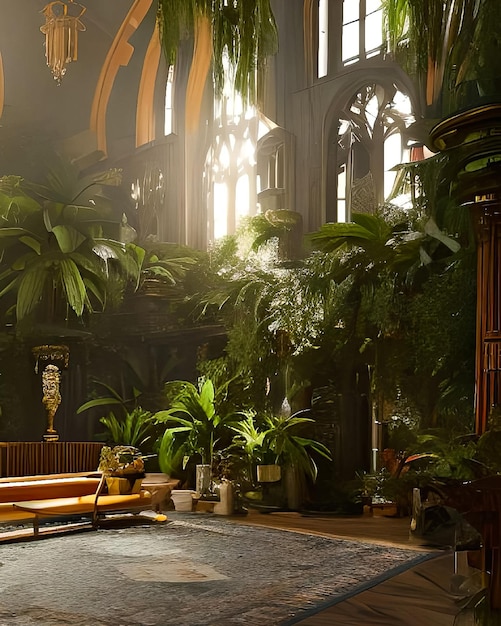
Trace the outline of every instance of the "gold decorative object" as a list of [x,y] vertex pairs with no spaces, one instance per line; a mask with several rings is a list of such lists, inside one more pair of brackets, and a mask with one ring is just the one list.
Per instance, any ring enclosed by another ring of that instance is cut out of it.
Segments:
[[112,448],[104,445],[101,451],[98,469],[105,475],[109,495],[117,495],[127,493],[139,493],[141,489],[141,485],[145,476],[144,467],[144,457],[138,449],[132,446],[119,445]]
[[277,464],[269,464],[267,465],[257,465],[257,481],[261,483],[262,482],[278,482],[281,478],[281,466]]
[[45,17],[45,24],[39,28],[45,35],[45,51],[47,64],[59,86],[66,71],[66,65],[72,61],[76,61],[78,57],[78,33],[87,29],[80,19],[86,10],[84,6],[71,0],[56,0],[47,4],[42,11]]
[[[59,389],[61,379],[60,374],[60,367],[67,368],[69,363],[69,347],[64,345],[41,345],[33,348],[32,352],[36,358],[35,371],[37,374],[39,370],[39,361],[43,361],[48,362],[45,366],[42,372],[42,387],[43,395],[42,402],[47,412],[47,429],[43,437],[44,441],[58,441],[59,437],[57,432],[54,428],[54,418],[61,401],[61,397]],[[54,364],[54,362],[59,362],[59,366]]]
[[32,349],[32,352],[36,358],[35,373],[38,373],[39,361],[62,361],[64,369],[67,369],[69,362],[69,347],[65,345],[49,345],[45,345],[37,346]]
[[44,439],[53,441],[58,440],[59,436],[54,428],[54,416],[61,402],[61,396],[59,391],[60,379],[60,371],[57,366],[49,364],[45,368],[42,374],[42,379],[43,397],[42,401],[46,409],[48,422],[47,429]]

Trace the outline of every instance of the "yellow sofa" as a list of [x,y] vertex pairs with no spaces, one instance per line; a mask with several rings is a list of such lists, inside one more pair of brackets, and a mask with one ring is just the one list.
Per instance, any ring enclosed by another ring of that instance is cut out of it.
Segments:
[[105,492],[105,477],[99,473],[83,474],[64,474],[7,478],[0,479],[0,523],[28,520],[32,521],[34,534],[39,535],[39,518],[73,516],[78,515],[91,517],[94,526],[98,525],[99,516],[113,512],[134,512],[148,509],[153,501],[149,491],[142,489],[139,493],[131,494],[110,495]]

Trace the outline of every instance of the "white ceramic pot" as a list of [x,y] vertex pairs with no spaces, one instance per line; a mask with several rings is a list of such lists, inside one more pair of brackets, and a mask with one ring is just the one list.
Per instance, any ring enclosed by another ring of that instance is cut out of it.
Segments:
[[195,495],[195,491],[191,490],[184,490],[174,489],[171,493],[171,498],[173,502],[176,511],[193,511],[193,496]]

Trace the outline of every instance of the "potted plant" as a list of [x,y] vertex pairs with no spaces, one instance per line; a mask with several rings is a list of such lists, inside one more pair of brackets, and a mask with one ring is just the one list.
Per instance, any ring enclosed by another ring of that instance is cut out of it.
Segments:
[[174,389],[174,395],[169,409],[154,413],[156,423],[165,425],[165,430],[159,440],[159,464],[162,471],[170,475],[181,468],[184,470],[192,456],[198,460],[197,468],[196,491],[200,494],[206,494],[210,489],[212,464],[214,452],[225,436],[230,440],[231,432],[229,425],[237,419],[235,414],[222,415],[216,410],[215,389],[211,380],[200,380],[198,387],[188,381],[172,381],[166,385],[167,391]]
[[308,408],[289,415],[285,414],[265,416],[261,428],[256,424],[252,415],[231,427],[237,434],[234,438],[234,444],[239,445],[248,458],[250,463],[256,465],[257,483],[276,483],[281,480],[287,506],[291,509],[301,508],[301,485],[306,476],[315,482],[317,475],[317,467],[314,457],[316,453],[331,461],[331,456],[327,447],[320,442],[302,436],[305,427],[315,421],[307,416]]
[[112,387],[101,381],[96,380],[95,383],[107,389],[110,395],[92,399],[81,405],[77,411],[78,415],[88,410],[108,406],[116,406],[118,410],[117,414],[113,411],[99,418],[99,422],[104,425],[106,430],[100,437],[106,441],[119,445],[124,445],[136,447],[142,447],[151,439],[154,429],[153,414],[138,404],[138,399],[142,393],[133,387],[133,398],[129,399],[124,398]]
[[108,446],[104,446],[101,451],[98,468],[105,476],[109,494],[114,495],[129,493],[139,493],[141,488],[141,483],[145,476],[144,460],[148,457],[143,456],[139,450],[132,446],[119,445],[112,448]]
[[[238,452],[240,457],[244,459],[245,466],[245,472],[249,481],[253,484],[256,482],[263,482],[259,468],[274,466],[278,467],[278,476],[274,480],[280,480],[280,467],[272,463],[273,459],[266,459],[265,452],[263,448],[263,441],[265,433],[256,422],[254,413],[248,413],[242,420],[230,426],[231,430],[235,431],[231,448]],[[264,465],[269,460],[269,465]]]
[[302,436],[306,427],[315,421],[311,418],[305,416],[309,413],[309,409],[304,409],[289,415],[282,414],[265,417],[265,431],[263,441],[263,448],[274,457],[275,463],[279,464],[284,470],[285,493],[288,509],[299,509],[302,503],[302,495],[304,479],[308,476],[314,483],[318,472],[314,457],[315,453],[331,460],[330,450],[323,444],[313,439]]

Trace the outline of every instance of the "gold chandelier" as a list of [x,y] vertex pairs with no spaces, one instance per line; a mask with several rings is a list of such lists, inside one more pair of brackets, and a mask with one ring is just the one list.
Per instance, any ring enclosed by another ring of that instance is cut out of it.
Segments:
[[59,86],[66,71],[66,65],[72,61],[76,61],[78,56],[78,32],[87,30],[85,26],[80,19],[86,10],[84,6],[71,0],[56,0],[47,4],[42,11],[45,17],[45,24],[39,28],[45,35],[45,52],[47,64]]

